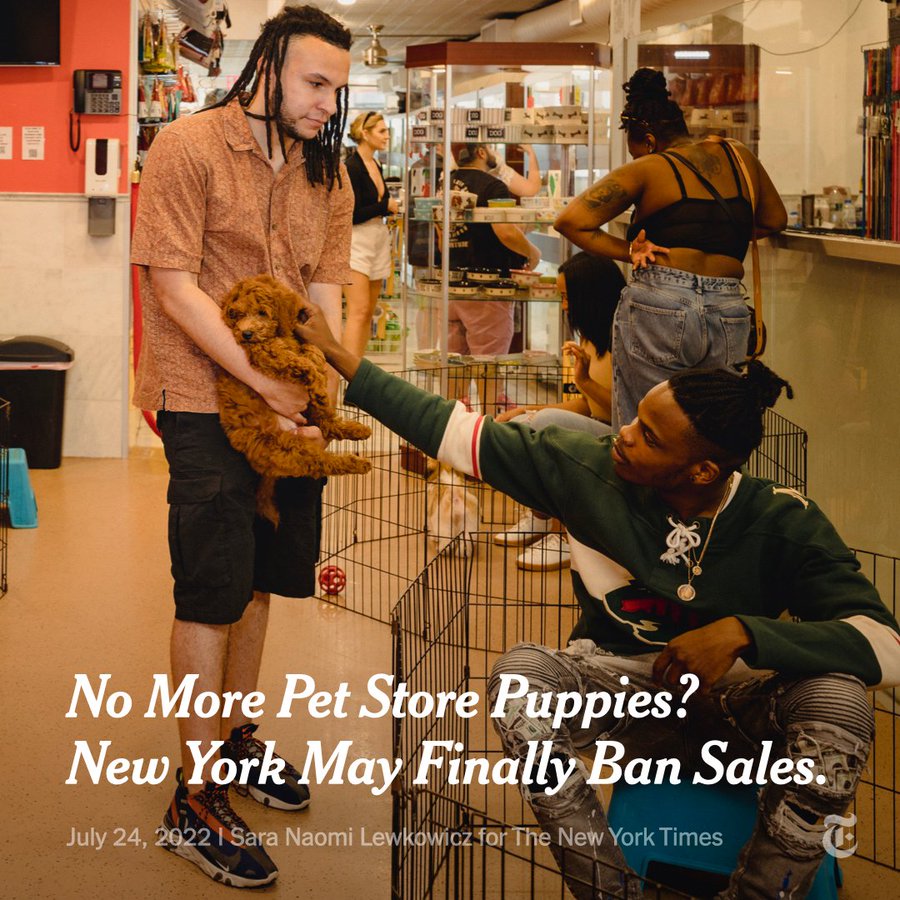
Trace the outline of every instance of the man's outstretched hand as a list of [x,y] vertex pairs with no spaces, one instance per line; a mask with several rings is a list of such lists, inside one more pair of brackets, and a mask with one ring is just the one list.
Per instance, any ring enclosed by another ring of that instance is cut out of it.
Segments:
[[653,669],[654,682],[665,687],[677,685],[682,674],[693,673],[699,678],[699,690],[704,694],[728,671],[744,649],[752,643],[749,633],[738,618],[731,616],[682,634],[670,641],[656,659]]
[[362,359],[343,347],[333,334],[320,307],[312,303],[301,311],[293,330],[300,339],[313,344],[321,349],[329,363],[348,381],[352,380]]

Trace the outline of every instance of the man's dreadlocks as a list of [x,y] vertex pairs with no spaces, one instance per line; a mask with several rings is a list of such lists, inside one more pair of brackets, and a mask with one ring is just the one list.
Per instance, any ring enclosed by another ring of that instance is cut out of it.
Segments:
[[[311,36],[348,51],[352,42],[352,35],[340,22],[313,6],[285,6],[281,12],[263,24],[261,34],[255,43],[247,63],[235,83],[222,100],[207,108],[224,107],[236,97],[245,108],[260,89],[264,93],[266,123],[275,122],[282,153],[286,156],[285,135],[278,116],[283,100],[281,74],[290,39],[299,36]],[[348,89],[345,85],[337,94],[337,109],[315,138],[303,140],[307,178],[311,184],[327,183],[329,191],[339,176],[340,153],[348,106]],[[273,153],[271,130],[267,127],[267,148],[269,159]],[[274,91],[269,91],[274,81]]]
[[682,370],[672,375],[668,382],[676,401],[691,423],[697,434],[725,454],[717,454],[719,462],[735,468],[743,464],[761,443],[764,431],[763,421],[765,410],[774,406],[783,389],[790,400],[794,396],[791,386],[758,360],[752,360],[745,364],[745,374],[723,369],[704,369]]

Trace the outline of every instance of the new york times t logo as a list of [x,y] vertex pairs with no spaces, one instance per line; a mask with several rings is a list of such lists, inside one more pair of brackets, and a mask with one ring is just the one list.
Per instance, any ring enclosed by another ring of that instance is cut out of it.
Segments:
[[823,835],[823,844],[827,853],[834,858],[841,859],[847,858],[854,854],[858,846],[856,842],[845,848],[841,846],[846,841],[853,841],[854,835],[851,831],[845,835],[844,827],[851,828],[855,826],[857,822],[856,814],[850,814],[849,816],[829,815],[825,817],[824,822],[826,829]]

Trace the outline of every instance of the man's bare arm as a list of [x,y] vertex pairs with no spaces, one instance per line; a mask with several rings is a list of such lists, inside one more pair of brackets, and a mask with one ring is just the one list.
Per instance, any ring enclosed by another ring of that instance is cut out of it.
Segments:
[[199,288],[196,274],[180,270],[150,267],[150,277],[162,309],[203,352],[224,369],[259,393],[274,411],[300,425],[306,421],[302,413],[308,402],[307,392],[302,386],[272,379],[255,370],[250,364],[245,353],[235,340],[233,335],[222,319],[219,307],[211,297]]

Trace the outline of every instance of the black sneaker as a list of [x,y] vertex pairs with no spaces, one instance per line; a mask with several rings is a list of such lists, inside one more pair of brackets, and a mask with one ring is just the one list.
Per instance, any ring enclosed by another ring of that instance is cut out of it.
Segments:
[[[310,793],[308,785],[301,782],[300,773],[288,762],[284,760],[284,768],[280,774],[284,784],[277,784],[271,777],[262,782],[260,778],[261,763],[250,768],[244,781],[240,775],[231,783],[235,790],[243,796],[248,794],[260,803],[273,808],[284,810],[302,810],[310,804]],[[264,744],[252,736],[258,726],[249,723],[232,730],[230,739],[226,741],[220,752],[222,757],[231,759],[240,765],[240,760],[248,758],[261,761],[266,753],[266,748]],[[282,759],[278,754],[273,754],[275,759]]]
[[178,786],[159,830],[160,845],[197,865],[203,872],[216,881],[232,887],[251,888],[269,884],[277,878],[278,870],[247,825],[231,808],[228,797],[228,786],[208,782],[201,791],[189,795],[180,767],[177,771]]

